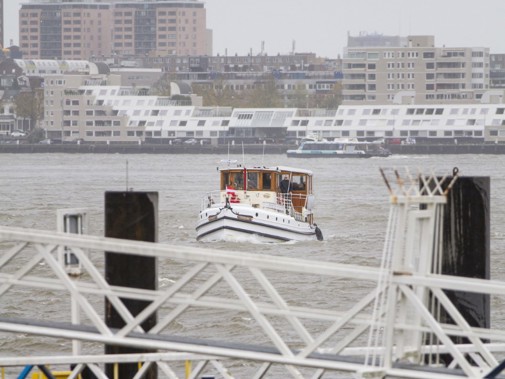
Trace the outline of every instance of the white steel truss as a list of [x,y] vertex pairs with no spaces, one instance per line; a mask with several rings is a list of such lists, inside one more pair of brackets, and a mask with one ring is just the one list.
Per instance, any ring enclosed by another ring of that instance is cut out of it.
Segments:
[[[471,378],[485,377],[505,358],[505,331],[470,327],[445,295],[444,290],[456,290],[505,297],[505,283],[501,281],[454,277],[438,274],[434,268],[441,244],[441,211],[454,178],[450,176],[382,170],[382,174],[391,195],[391,208],[381,267],[371,267],[234,252],[6,227],[0,227],[0,304],[11,304],[28,297],[35,303],[49,297],[59,311],[39,307],[26,318],[12,317],[4,306],[0,307],[0,333],[13,333],[21,338],[39,338],[43,341],[72,341],[47,352],[25,356],[0,356],[0,366],[9,369],[30,365],[73,368],[70,378],[75,378],[86,366],[99,378],[106,378],[104,363],[140,362],[136,378],[142,378],[152,364],[158,366],[159,378],[197,378],[207,373],[224,378],[265,378],[270,377],[323,378],[342,373],[358,377],[451,378],[455,375]],[[161,276],[159,289],[154,290],[135,289],[109,285],[103,275],[104,251],[157,258]],[[83,275],[77,278],[69,276],[58,260],[58,249],[71,250],[81,264]],[[104,321],[104,298],[126,322],[123,328],[111,329]],[[103,344],[133,347],[150,351],[136,354],[103,355]],[[151,304],[134,317],[120,299],[148,300]],[[139,326],[153,313],[157,314],[155,326],[146,332]],[[454,321],[453,325],[438,321],[437,310],[444,309]],[[346,288],[360,288],[359,296],[350,300],[345,297]],[[312,278],[310,288],[296,286],[302,277]],[[468,344],[455,344],[452,337],[466,337]],[[439,359],[442,355],[451,362],[443,367]]]

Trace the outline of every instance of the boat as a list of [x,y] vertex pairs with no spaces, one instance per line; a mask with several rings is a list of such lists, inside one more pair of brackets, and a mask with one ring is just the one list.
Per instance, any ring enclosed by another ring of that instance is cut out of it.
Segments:
[[207,193],[203,198],[196,228],[198,241],[236,240],[247,239],[263,242],[300,241],[323,240],[322,232],[314,221],[313,211],[315,199],[313,192],[313,173],[307,170],[281,166],[271,167],[243,167],[238,165],[219,169],[220,175],[220,185],[219,190]]
[[391,155],[391,152],[387,149],[383,147],[382,141],[372,142],[365,142],[354,139],[336,139],[332,141],[303,141],[297,149],[287,151],[287,157],[306,158],[332,158],[360,158],[383,157],[387,157]]

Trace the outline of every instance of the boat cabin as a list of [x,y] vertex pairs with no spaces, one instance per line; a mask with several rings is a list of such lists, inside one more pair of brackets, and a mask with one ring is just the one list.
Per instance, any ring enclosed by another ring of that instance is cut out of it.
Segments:
[[274,196],[278,198],[284,196],[289,198],[295,210],[301,212],[302,208],[306,205],[306,200],[308,195],[312,194],[312,174],[310,171],[289,169],[289,168],[278,167],[271,169],[259,167],[251,168],[242,168],[238,168],[221,170],[221,175],[220,190],[224,193],[229,194],[233,194],[235,202],[245,202],[257,207],[262,201],[262,199],[269,199]]

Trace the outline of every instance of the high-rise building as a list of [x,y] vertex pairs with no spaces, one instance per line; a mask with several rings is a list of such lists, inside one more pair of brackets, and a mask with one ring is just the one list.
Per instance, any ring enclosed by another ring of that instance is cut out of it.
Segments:
[[457,48],[435,47],[434,36],[385,37],[364,35],[357,37],[349,37],[342,63],[343,70],[343,101],[347,104],[368,103],[372,104],[403,103],[464,102],[478,102],[486,91],[490,88],[489,79],[489,48],[477,47],[463,47]]
[[154,0],[150,1],[140,0],[82,0],[75,2],[60,0],[33,0],[29,3],[23,4],[20,11],[20,47],[25,59],[98,59],[102,57],[129,56],[204,55],[213,53],[208,41],[209,32],[206,28],[206,10],[201,0]]

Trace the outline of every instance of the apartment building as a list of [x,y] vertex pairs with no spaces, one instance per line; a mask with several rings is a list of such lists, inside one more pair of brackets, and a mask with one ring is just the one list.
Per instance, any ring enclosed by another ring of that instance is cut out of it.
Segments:
[[203,3],[195,0],[191,1],[118,2],[114,5],[113,16],[113,52],[121,56],[155,56],[178,55],[212,55],[212,50],[207,37],[208,32],[206,28],[206,10]]
[[119,56],[162,56],[170,54],[199,55],[211,54],[212,50],[208,36],[210,32],[206,28],[206,10],[203,2],[196,0],[174,0],[148,1],[138,0],[122,1],[84,0],[77,2],[68,2],[64,0],[34,0],[21,6],[19,21],[20,48],[25,59],[94,59]]
[[47,137],[53,139],[60,139],[64,141],[72,141],[85,138],[91,141],[98,139],[102,141],[119,139],[121,136],[124,141],[128,141],[126,129],[127,119],[122,115],[112,111],[112,104],[106,104],[102,99],[98,100],[92,89],[101,88],[105,86],[119,86],[121,77],[114,75],[99,75],[53,75],[45,78],[44,95],[44,120],[40,123]]
[[342,62],[343,80],[343,103],[348,104],[366,103],[373,104],[404,103],[458,103],[479,102],[483,94],[490,88],[489,67],[490,57],[489,48],[477,47],[450,48],[446,47],[435,47],[435,40],[433,36],[388,37],[363,35],[365,36],[349,37]]
[[505,54],[491,54],[490,59],[490,84],[491,88],[498,88],[502,89],[505,88]]

